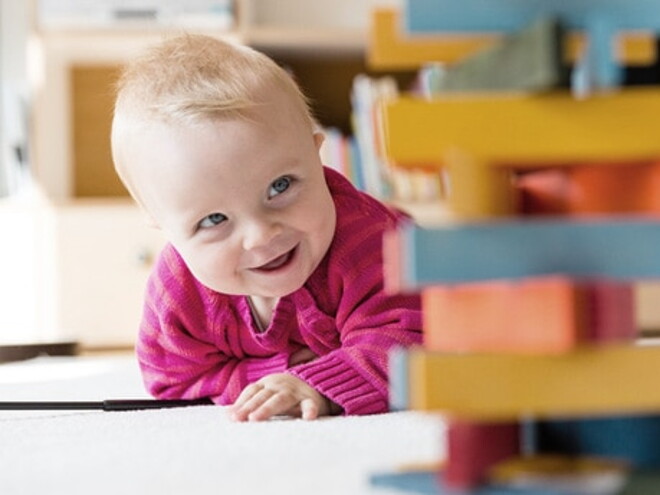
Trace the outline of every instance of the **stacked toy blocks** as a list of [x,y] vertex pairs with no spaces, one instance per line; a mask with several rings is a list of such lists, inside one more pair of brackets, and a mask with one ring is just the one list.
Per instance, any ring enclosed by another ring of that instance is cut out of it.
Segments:
[[[430,54],[449,47],[451,63],[434,76],[431,95],[402,97],[384,106],[385,138],[389,157],[400,167],[437,167],[445,176],[449,205],[456,221],[429,229],[409,225],[389,234],[385,241],[386,284],[389,291],[418,291],[423,297],[424,347],[393,352],[391,363],[392,407],[443,413],[448,420],[446,464],[432,473],[414,472],[374,475],[372,483],[427,493],[528,494],[620,494],[660,492],[660,393],[655,377],[660,370],[660,346],[640,345],[634,295],[635,282],[660,278],[660,141],[660,89],[620,89],[621,66],[611,47],[616,34],[641,29],[660,31],[660,10],[651,0],[620,2],[613,0],[407,0],[403,19],[408,33],[393,40],[391,21],[380,14],[381,32],[388,33],[390,46],[402,52],[420,42]],[[565,56],[568,37],[578,29],[589,41],[573,63]],[[452,32],[475,33],[474,44],[461,56]]]

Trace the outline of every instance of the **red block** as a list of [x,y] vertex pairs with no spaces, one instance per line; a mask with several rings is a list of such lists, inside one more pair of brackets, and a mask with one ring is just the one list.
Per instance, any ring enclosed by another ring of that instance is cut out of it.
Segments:
[[523,215],[566,215],[568,211],[568,192],[570,185],[569,177],[565,168],[556,168],[529,172],[519,176],[516,182],[516,186],[520,194],[519,213]]
[[601,280],[585,284],[587,320],[589,321],[584,336],[585,341],[602,343],[633,341],[637,336],[637,327],[635,313],[634,289],[632,284],[621,282],[605,280]]
[[445,469],[442,473],[442,479],[448,489],[464,490],[472,488],[485,481],[489,469],[494,465],[506,459],[520,455],[521,433],[521,428],[518,422],[494,423],[481,423],[458,420],[451,420],[448,425],[448,436],[447,440],[448,452]]

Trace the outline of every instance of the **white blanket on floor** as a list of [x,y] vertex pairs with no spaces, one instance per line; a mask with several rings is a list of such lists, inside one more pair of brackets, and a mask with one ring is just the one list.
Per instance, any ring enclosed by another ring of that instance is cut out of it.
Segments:
[[[403,465],[437,462],[444,454],[444,427],[440,417],[412,412],[398,412],[371,416],[325,418],[310,422],[286,418],[260,423],[234,423],[228,419],[224,407],[199,406],[185,408],[130,412],[83,411],[79,412],[0,412],[0,495],[131,495],[262,494],[303,495],[374,495],[392,493],[369,485],[369,474],[395,469]],[[101,358],[43,358],[21,363],[0,365],[0,400],[92,400],[146,397],[133,356]]]

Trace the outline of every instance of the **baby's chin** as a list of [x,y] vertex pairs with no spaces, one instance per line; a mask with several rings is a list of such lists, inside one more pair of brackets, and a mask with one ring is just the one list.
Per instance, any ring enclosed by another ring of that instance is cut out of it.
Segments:
[[210,284],[203,284],[212,291],[223,294],[235,296],[243,296],[278,299],[289,295],[297,291],[303,287],[307,278],[292,283],[279,284],[275,287],[266,287],[262,285],[243,286],[239,289],[220,285]]
[[304,285],[305,279],[299,283],[283,285],[277,288],[271,289],[267,289],[263,288],[252,291],[246,295],[255,297],[270,298],[280,299],[279,298],[285,297],[301,289]]

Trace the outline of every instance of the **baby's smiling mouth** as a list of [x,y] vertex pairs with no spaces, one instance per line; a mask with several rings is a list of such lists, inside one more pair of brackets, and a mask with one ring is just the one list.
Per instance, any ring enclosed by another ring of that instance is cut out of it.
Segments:
[[283,254],[260,266],[253,268],[254,270],[263,271],[274,271],[288,264],[292,259],[296,251],[297,246]]

